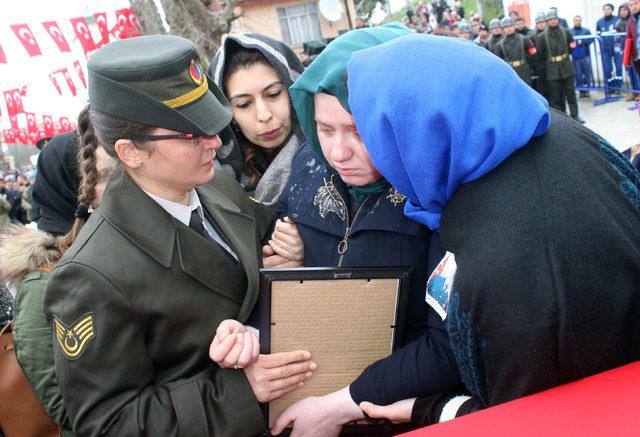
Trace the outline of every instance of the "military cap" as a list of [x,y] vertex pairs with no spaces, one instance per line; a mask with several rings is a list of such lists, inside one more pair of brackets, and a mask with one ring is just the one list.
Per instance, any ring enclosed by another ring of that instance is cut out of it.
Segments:
[[146,125],[174,130],[180,132],[204,135],[215,135],[231,122],[232,114],[229,104],[221,91],[203,71],[195,45],[190,41],[181,37],[166,35],[153,35],[114,41],[97,50],[88,61],[88,90],[90,106],[92,110]]
[[557,13],[558,12],[554,9],[551,9],[546,13],[545,18],[547,20],[549,20],[554,18],[558,18]]
[[514,21],[512,18],[508,17],[504,17],[500,22],[500,26],[503,27],[512,26],[510,25],[515,25]]
[[468,23],[466,22],[461,22],[459,26],[459,29],[461,33],[464,33],[471,32],[471,29]]
[[535,17],[535,24],[546,21],[546,14],[543,12],[538,12]]
[[490,29],[498,28],[502,27],[500,25],[500,20],[496,18],[495,18],[490,21],[489,26]]

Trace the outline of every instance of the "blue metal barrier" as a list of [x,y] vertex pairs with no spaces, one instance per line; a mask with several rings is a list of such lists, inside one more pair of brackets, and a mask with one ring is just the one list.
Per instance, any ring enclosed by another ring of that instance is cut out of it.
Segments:
[[[626,93],[640,94],[640,78],[634,67],[627,67],[623,66],[624,47],[626,38],[626,33],[607,32],[600,35],[574,36],[575,41],[594,49],[590,51],[588,59],[575,58],[572,54],[574,64],[576,89],[580,91],[595,91],[604,92],[605,97],[595,102],[596,106],[601,104],[620,100],[620,96],[615,94]],[[638,102],[628,109],[633,110],[638,109]],[[608,40],[613,40],[615,44],[604,44]]]

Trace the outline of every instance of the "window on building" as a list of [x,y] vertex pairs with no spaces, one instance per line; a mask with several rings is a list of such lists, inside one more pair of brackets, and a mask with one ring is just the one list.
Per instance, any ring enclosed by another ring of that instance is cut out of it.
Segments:
[[309,3],[278,8],[277,11],[284,42],[291,46],[295,46],[300,45],[304,42],[322,38],[317,8],[317,3]]

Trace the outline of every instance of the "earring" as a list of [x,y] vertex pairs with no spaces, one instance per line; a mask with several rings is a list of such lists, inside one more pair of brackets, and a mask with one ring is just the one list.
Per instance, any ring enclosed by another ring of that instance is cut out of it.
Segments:
[[135,168],[139,168],[142,164],[141,160],[138,159],[136,162]]

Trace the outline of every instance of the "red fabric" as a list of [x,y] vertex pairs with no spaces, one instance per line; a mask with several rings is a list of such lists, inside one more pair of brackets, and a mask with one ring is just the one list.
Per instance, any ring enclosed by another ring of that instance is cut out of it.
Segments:
[[29,137],[26,129],[19,129],[18,132],[18,142],[22,144],[28,144],[29,140]]
[[34,35],[27,24],[25,23],[23,24],[11,25],[12,29],[22,44],[25,49],[31,57],[37,56],[42,54]]
[[9,117],[10,116],[15,116],[16,114],[24,112],[22,100],[22,96],[19,89],[18,88],[10,90],[3,91]]
[[76,60],[76,61],[73,62],[74,67],[78,76],[82,83],[85,88],[87,88],[87,85],[85,75],[82,66],[80,62]]
[[141,35],[137,23],[137,18],[132,8],[123,8],[115,11],[117,23],[112,31],[118,39],[122,39],[139,36]]
[[55,131],[55,127],[53,123],[53,120],[51,115],[44,115],[43,113],[42,118],[43,120],[44,136],[50,137],[54,135]]
[[26,113],[27,129],[30,134],[38,131],[38,128],[36,122],[36,118],[35,113],[27,112]]
[[13,129],[8,129],[2,131],[5,143],[14,143],[16,139],[15,133],[14,133]]
[[86,56],[88,57],[90,53],[94,51],[97,47],[90,32],[88,25],[84,17],[79,17],[70,19],[72,25],[74,29],[75,34],[81,45]]
[[61,69],[60,70],[60,71],[63,75],[73,96],[77,96],[77,90],[69,72],[67,68],[66,67]]
[[637,24],[633,16],[631,16],[628,21],[626,39],[631,40],[631,44],[629,50],[628,65],[632,65],[638,58],[637,49],[637,40],[638,36],[637,31]]
[[42,22],[43,26],[56,44],[61,52],[69,52],[71,51],[68,43],[64,35],[60,29],[56,21],[48,21],[46,22]]
[[93,15],[95,19],[101,36],[101,40],[96,44],[98,48],[108,43],[110,39],[109,31],[107,23],[107,14],[103,12],[101,13],[94,13]]
[[9,115],[10,123],[12,129],[17,130],[18,128],[17,116],[15,114],[13,115]]
[[59,120],[60,126],[59,133],[63,133],[67,132],[72,129],[71,128],[70,123],[68,117],[60,117]]
[[635,362],[628,365],[539,393],[506,403],[446,422],[421,429],[402,435],[406,437],[437,437],[488,436],[495,437],[574,436],[589,437],[638,435],[640,425],[638,407],[640,403],[640,362]]
[[7,59],[5,54],[1,46],[0,47],[0,63],[7,63]]
[[49,77],[54,86],[59,94],[61,95],[62,93],[61,88],[55,76],[56,71],[49,74]]

